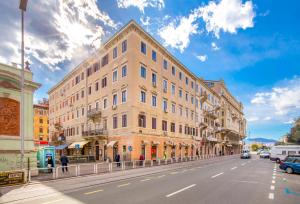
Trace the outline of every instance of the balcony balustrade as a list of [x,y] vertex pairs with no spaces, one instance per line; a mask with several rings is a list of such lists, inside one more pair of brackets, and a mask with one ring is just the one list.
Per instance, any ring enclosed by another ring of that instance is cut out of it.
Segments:
[[99,136],[104,136],[108,135],[107,130],[106,130],[102,128],[101,129],[97,129],[85,131],[82,132],[82,136],[84,137]]

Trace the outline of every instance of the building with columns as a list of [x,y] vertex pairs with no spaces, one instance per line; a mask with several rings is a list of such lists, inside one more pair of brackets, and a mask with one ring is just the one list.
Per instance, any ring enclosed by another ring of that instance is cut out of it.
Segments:
[[[125,160],[139,159],[141,154],[148,160],[176,157],[182,157],[209,154],[227,153],[223,146],[227,145],[221,131],[221,106],[223,101],[222,96],[216,89],[211,88],[207,82],[195,75],[134,21],[131,21],[101,46],[102,47],[76,67],[57,84],[49,90],[49,111],[50,141],[59,141],[67,146],[66,151],[68,155],[80,155],[91,156],[98,160],[114,159],[117,152]],[[237,138],[235,142],[239,143],[241,137]]]
[[[21,85],[21,70],[15,66],[12,66],[0,63],[0,171],[12,170],[19,169],[21,166],[20,159],[21,161],[21,154],[20,149],[21,149],[20,126],[20,115]],[[33,92],[40,87],[40,84],[33,82],[32,77],[32,73],[29,69],[25,69],[24,98],[24,119],[25,117],[24,126],[24,159],[25,167],[28,167],[28,160],[31,167],[36,167],[36,152],[34,149],[33,118]]]

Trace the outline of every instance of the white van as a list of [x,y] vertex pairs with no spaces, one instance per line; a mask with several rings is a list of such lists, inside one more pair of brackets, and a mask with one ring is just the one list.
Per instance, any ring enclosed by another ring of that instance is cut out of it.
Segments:
[[300,155],[300,145],[280,145],[278,146],[274,146],[271,148],[270,155],[270,160],[272,161],[276,161],[278,163],[286,158],[286,156],[291,155]]

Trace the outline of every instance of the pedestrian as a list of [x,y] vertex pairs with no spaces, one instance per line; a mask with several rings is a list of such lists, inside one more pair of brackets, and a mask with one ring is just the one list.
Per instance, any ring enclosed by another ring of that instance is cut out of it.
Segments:
[[54,164],[53,160],[51,156],[48,156],[47,161],[47,166],[49,170],[49,173],[52,173],[53,171]]
[[165,151],[164,154],[164,160],[166,160],[167,156]]
[[68,172],[68,165],[69,161],[67,156],[64,155],[64,152],[61,156],[60,161],[61,161],[62,169],[63,174],[66,169],[66,172]]
[[144,157],[141,153],[139,160],[140,160],[140,166],[144,165],[143,164]]
[[120,156],[121,155],[117,154],[116,153],[115,160],[117,163],[117,167],[120,167]]
[[223,155],[221,153],[221,149],[219,152],[219,156]]

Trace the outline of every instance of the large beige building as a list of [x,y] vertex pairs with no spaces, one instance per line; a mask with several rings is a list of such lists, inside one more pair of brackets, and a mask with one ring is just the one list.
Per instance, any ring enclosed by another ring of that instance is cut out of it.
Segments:
[[[118,152],[123,160],[136,159],[143,155],[145,159],[150,159],[192,156],[208,154],[223,154],[238,153],[241,147],[240,142],[245,134],[245,121],[243,117],[242,106],[230,94],[222,82],[209,83],[193,74],[161,45],[147,33],[135,21],[130,21],[95,53],[75,68],[49,91],[49,107],[50,139],[55,140],[58,132],[63,132],[68,145],[67,154],[72,155],[79,155],[94,156],[96,160],[113,159]],[[238,116],[240,123],[233,122],[232,116],[233,110]],[[220,92],[219,86],[223,87]]]

